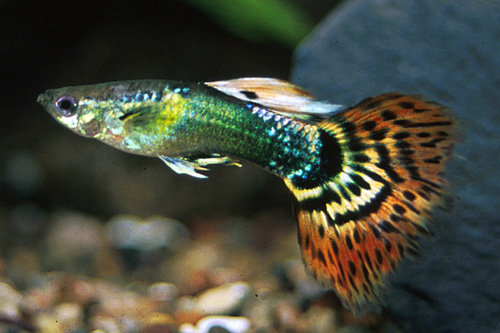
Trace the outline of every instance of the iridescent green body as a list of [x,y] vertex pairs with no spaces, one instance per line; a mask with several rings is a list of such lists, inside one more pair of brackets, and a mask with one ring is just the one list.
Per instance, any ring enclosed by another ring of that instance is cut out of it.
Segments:
[[[318,168],[320,161],[319,156],[321,149],[320,133],[315,125],[274,112],[256,103],[241,100],[201,83],[189,83],[147,80],[149,81],[129,81],[50,90],[39,97],[39,101],[63,124],[79,134],[95,138],[119,149],[132,153],[150,156],[162,156],[181,159],[198,164],[197,159],[207,159],[211,157],[227,156],[231,159],[250,161],[282,177],[291,178],[307,178],[307,173]],[[68,117],[63,117],[55,99],[59,99],[70,96],[78,101],[78,114]]]

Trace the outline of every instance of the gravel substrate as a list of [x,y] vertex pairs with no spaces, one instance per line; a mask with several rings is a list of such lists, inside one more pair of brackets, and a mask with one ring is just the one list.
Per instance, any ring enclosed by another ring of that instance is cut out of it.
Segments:
[[178,221],[158,216],[144,219],[128,215],[115,216],[109,221],[102,221],[76,212],[58,212],[47,218],[50,226],[40,246],[17,246],[8,257],[1,260],[0,307],[0,330],[8,332],[178,332],[403,332],[387,315],[371,315],[359,319],[344,309],[331,291],[323,291],[305,272],[299,255],[294,222],[278,212],[268,212],[251,219],[232,218],[228,217],[192,221],[190,229]]

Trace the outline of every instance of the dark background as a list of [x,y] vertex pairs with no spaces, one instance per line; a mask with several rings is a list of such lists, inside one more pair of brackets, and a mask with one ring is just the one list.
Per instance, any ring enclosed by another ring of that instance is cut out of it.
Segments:
[[[73,134],[56,123],[36,102],[37,95],[50,88],[128,79],[167,79],[193,81],[206,81],[249,76],[262,76],[288,79],[293,49],[277,42],[260,43],[248,41],[224,30],[208,16],[181,0],[143,2],[133,1],[108,2],[98,1],[67,2],[63,1],[8,1],[0,5],[0,211],[8,221],[9,210],[28,203],[47,213],[61,208],[81,211],[106,219],[118,213],[129,213],[142,215],[161,214],[182,219],[187,222],[196,215],[230,214],[253,215],[260,210],[273,207],[289,209],[288,197],[279,180],[252,166],[241,168],[215,167],[208,180],[197,180],[175,174],[156,160],[124,154],[92,140],[86,140]],[[318,1],[297,1],[312,22],[317,22],[333,7],[333,3]]]

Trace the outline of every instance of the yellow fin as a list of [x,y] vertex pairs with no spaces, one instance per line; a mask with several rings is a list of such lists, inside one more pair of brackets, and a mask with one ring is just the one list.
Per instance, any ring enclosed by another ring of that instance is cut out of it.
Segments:
[[344,109],[343,106],[322,101],[318,101],[311,93],[304,89],[286,81],[270,78],[241,78],[233,80],[206,82],[205,84],[233,97],[246,101],[259,104],[276,112],[290,117],[302,119],[309,119],[313,117],[327,118]]

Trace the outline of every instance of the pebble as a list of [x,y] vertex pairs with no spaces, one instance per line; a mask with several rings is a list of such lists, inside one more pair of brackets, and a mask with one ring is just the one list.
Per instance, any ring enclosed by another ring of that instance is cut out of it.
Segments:
[[36,328],[37,326],[37,331],[41,333],[55,333],[64,332],[64,326],[62,325],[54,314],[44,313],[39,313],[34,319],[34,323]]
[[93,260],[89,260],[108,244],[105,235],[101,222],[94,218],[83,214],[71,212],[62,212],[57,214],[45,240],[48,252],[47,255],[51,264],[61,269],[86,273],[90,273],[93,269]]
[[299,318],[300,311],[296,305],[286,300],[282,300],[277,303],[274,311],[275,315],[276,322],[279,328],[284,331],[298,331],[300,327]]
[[11,320],[17,320],[20,316],[20,311],[19,307],[21,303],[22,299],[22,295],[11,287],[11,286],[5,283],[0,283],[0,317],[7,318]]
[[226,266],[227,262],[221,249],[213,242],[195,240],[190,242],[188,247],[168,258],[161,264],[161,276],[165,279],[174,283],[183,294],[195,294],[205,289],[213,286],[210,280],[210,276],[215,272],[217,268]]
[[178,294],[178,288],[174,284],[162,282],[157,282],[149,286],[148,290],[148,294],[154,299],[158,301],[165,302],[170,302],[174,301]]
[[143,328],[141,329],[141,333],[155,333],[159,332],[164,333],[173,332],[177,332],[178,326],[174,318],[168,314],[158,312],[154,312],[149,314],[142,320],[142,324]]
[[320,284],[311,277],[306,270],[303,263],[299,258],[294,260],[289,260],[284,263],[284,268],[287,279],[291,282],[293,286],[297,293],[301,296],[306,296],[310,297],[319,294],[323,292],[323,289]]
[[203,333],[214,332],[226,332],[235,333],[246,332],[250,330],[251,324],[250,319],[243,317],[217,316],[208,316],[203,318],[198,322],[196,326],[196,330],[191,332]]
[[242,315],[250,319],[255,330],[265,332],[277,329],[281,329],[284,331],[298,325],[298,305],[295,296],[291,293],[286,293],[282,291],[266,295],[253,298],[245,304],[242,310]]
[[207,290],[201,293],[197,298],[194,309],[205,315],[218,314],[222,315],[231,313],[237,310],[242,304],[246,297],[250,294],[251,288],[246,282],[236,282],[235,283],[231,283]]
[[113,244],[120,249],[135,249],[141,251],[154,251],[164,247],[174,251],[183,246],[189,239],[189,233],[187,228],[179,222],[168,218],[157,216],[150,217],[146,219],[131,215],[118,215],[110,220],[107,225],[107,233]]
[[311,306],[306,312],[303,316],[304,321],[306,326],[311,332],[324,333],[333,332],[337,332],[341,327],[338,313],[333,309],[329,307],[317,306]]
[[54,309],[54,315],[63,326],[68,329],[74,329],[78,328],[81,324],[83,319],[84,313],[83,307],[78,304],[70,303],[62,303],[57,305]]
[[90,322],[90,328],[93,330],[101,330],[105,332],[120,332],[124,331],[120,324],[115,317],[107,315],[97,315],[93,317],[92,318]]

